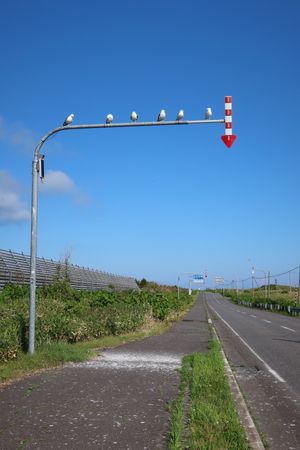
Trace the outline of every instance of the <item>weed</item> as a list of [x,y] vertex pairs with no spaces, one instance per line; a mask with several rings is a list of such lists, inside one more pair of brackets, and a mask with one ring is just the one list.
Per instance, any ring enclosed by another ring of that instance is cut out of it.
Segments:
[[[192,450],[203,450],[208,449],[212,450],[229,449],[245,450],[249,449],[245,434],[235,410],[225,373],[218,343],[213,342],[210,351],[206,354],[195,353],[184,358],[181,371],[181,379],[178,397],[172,408],[171,425],[169,441],[169,450],[181,450],[186,447]],[[188,424],[185,429],[183,418],[185,402],[184,397],[188,388],[190,402],[188,414]],[[182,442],[185,431],[187,443]]]

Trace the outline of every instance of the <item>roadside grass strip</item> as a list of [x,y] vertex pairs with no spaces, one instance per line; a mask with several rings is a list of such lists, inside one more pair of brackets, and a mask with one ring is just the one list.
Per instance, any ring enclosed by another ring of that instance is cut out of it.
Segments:
[[219,343],[213,341],[210,346],[210,350],[207,354],[197,353],[185,356],[180,370],[181,378],[178,397],[171,406],[171,418],[168,450],[181,450],[185,449],[198,450],[213,450],[228,449],[243,450],[250,449],[249,444],[235,408],[226,376]]

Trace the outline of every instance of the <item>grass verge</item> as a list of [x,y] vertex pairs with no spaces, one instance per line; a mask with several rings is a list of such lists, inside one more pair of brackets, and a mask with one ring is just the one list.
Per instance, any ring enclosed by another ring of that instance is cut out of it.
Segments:
[[[220,351],[220,345],[213,340],[210,350],[207,354],[195,353],[184,358],[181,370],[181,378],[178,398],[171,407],[171,421],[168,450],[182,450],[186,448],[193,450],[216,450],[225,449],[246,450],[250,449],[246,436],[235,409],[230,390],[224,370],[223,362]],[[185,411],[186,403],[185,398],[188,394],[189,398],[188,411]]]
[[81,362],[93,358],[99,351],[120,345],[130,341],[142,339],[149,336],[159,335],[165,332],[171,327],[173,323],[180,319],[192,305],[192,304],[183,311],[170,315],[165,321],[161,322],[153,321],[146,326],[137,331],[126,334],[114,336],[108,336],[98,339],[76,343],[55,342],[38,346],[34,355],[30,355],[26,353],[21,353],[16,359],[0,363],[0,384],[13,381],[46,369],[57,367],[67,362]]

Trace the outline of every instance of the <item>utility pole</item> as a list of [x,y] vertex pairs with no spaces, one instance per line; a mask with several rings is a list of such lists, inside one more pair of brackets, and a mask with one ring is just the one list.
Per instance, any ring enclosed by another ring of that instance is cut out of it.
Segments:
[[298,302],[300,305],[300,268],[299,266],[299,271],[298,286]]

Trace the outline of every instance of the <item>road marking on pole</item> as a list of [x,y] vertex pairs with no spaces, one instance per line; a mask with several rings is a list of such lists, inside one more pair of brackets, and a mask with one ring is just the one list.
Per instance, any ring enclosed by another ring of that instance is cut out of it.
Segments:
[[236,337],[237,336],[243,343],[264,365],[269,372],[279,381],[285,383],[286,381],[274,370],[261,358],[243,338],[232,328],[226,320],[222,318],[218,312],[211,306],[210,305],[211,308],[214,312],[228,327],[233,333]]
[[290,328],[285,326],[280,325],[280,327],[293,332],[296,332],[296,330]]
[[236,137],[232,132],[232,97],[230,96],[226,96],[224,100],[225,102],[225,135],[221,136],[221,138],[227,147],[230,148],[234,141],[235,141]]
[[270,321],[265,319],[261,319],[265,322],[268,323],[273,323]]

